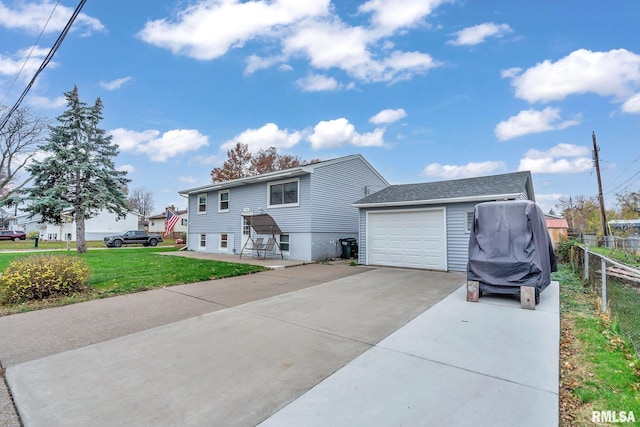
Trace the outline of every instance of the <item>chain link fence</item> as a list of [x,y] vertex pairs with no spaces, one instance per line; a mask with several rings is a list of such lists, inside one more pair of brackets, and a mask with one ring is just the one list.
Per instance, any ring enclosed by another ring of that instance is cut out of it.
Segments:
[[622,334],[629,339],[638,355],[640,355],[640,268],[626,265],[589,250],[589,246],[573,246],[571,253],[571,264],[574,271],[581,276],[585,283],[589,284],[592,290],[601,297],[601,310],[609,312],[617,321]]

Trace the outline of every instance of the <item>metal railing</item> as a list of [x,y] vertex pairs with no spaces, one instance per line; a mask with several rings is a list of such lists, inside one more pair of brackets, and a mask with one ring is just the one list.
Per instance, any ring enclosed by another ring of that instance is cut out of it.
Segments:
[[583,246],[574,246],[571,252],[571,264],[573,269],[601,298],[601,310],[609,313],[615,318],[623,335],[630,340],[635,349],[636,353],[640,355],[640,268],[626,265],[590,250],[588,245]]

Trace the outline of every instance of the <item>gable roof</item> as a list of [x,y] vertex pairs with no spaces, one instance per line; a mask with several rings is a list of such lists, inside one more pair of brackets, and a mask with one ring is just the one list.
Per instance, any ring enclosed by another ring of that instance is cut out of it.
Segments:
[[512,199],[527,199],[535,201],[530,171],[512,173],[462,179],[412,184],[392,185],[382,190],[368,196],[354,203],[354,207],[371,207],[409,205],[447,203],[471,201],[482,201]]
[[[166,219],[167,215],[167,214],[166,210],[165,212],[158,214],[150,216],[149,219]],[[188,210],[175,210],[174,213],[179,216],[188,213]]]
[[560,218],[546,217],[545,219],[548,228],[568,228],[568,223],[566,219],[567,218]]
[[309,164],[288,169],[227,181],[214,183],[203,186],[192,188],[177,192],[182,195],[190,195],[242,186],[255,183],[266,182],[276,179],[285,178],[291,178],[299,176],[311,174],[314,170],[328,165],[345,162],[354,159],[359,159],[377,175],[383,182],[388,183],[361,154],[357,154]]

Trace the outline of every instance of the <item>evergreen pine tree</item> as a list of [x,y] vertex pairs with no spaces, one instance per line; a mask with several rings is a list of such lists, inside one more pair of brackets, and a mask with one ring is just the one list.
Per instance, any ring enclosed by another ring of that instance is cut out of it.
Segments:
[[45,155],[44,160],[33,162],[27,169],[33,177],[33,186],[23,191],[30,203],[26,209],[32,217],[40,213],[43,222],[61,224],[64,216],[71,216],[76,221],[76,244],[78,253],[87,252],[85,236],[85,220],[97,215],[103,209],[116,214],[118,218],[124,218],[127,213],[126,199],[123,190],[129,181],[126,177],[126,172],[116,170],[113,159],[118,155],[118,148],[99,126],[102,116],[103,105],[99,97],[91,108],[79,99],[77,86],[72,91],[65,93],[68,108],[57,119],[58,125],[50,127],[50,134],[48,140],[41,148]]

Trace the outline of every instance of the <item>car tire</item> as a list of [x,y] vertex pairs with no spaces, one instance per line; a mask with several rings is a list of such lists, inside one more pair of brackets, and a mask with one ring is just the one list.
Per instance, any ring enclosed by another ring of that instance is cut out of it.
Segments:
[[150,239],[149,241],[149,245],[153,247],[157,246],[158,242],[157,239]]
[[20,240],[20,238],[19,237],[15,237],[13,240],[16,242],[19,242]]
[[118,248],[116,247],[121,247],[123,242],[120,240],[115,240],[112,242],[112,246]]

